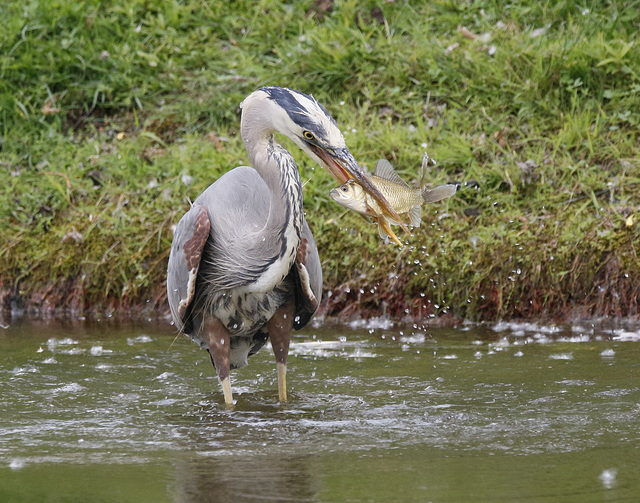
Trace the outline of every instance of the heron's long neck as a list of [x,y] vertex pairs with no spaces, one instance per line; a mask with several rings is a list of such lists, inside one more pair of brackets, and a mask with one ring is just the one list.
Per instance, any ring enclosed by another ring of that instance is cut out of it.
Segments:
[[302,186],[298,168],[293,156],[270,136],[266,143],[266,162],[260,163],[253,159],[255,169],[259,172],[269,188],[272,195],[271,211],[269,217],[269,224],[278,227],[292,227],[299,241],[300,231],[301,233],[303,208]]
[[280,256],[285,252],[290,253],[292,246],[298,247],[303,220],[302,189],[298,168],[292,155],[274,140],[274,134],[278,129],[274,122],[274,111],[269,109],[270,101],[263,98],[261,93],[254,93],[244,102],[241,120],[241,135],[253,166],[261,176],[269,188],[271,195],[271,205],[265,232],[271,241],[276,235],[281,242]]
[[300,242],[303,219],[302,186],[297,166],[291,154],[274,140],[272,135],[251,144],[252,148],[247,148],[252,163],[267,185],[271,196],[269,213],[265,226],[261,231],[262,237],[257,241],[264,243],[263,252],[270,256],[266,261],[268,265],[262,276],[259,283],[252,287],[257,291],[266,291],[280,283],[288,273],[295,259],[295,255]]

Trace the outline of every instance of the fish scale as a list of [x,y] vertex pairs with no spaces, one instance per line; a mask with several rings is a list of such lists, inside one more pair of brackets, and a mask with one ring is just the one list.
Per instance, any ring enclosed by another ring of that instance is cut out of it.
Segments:
[[[408,213],[414,206],[423,204],[423,201],[420,190],[404,187],[396,183],[391,182],[381,177],[373,175],[371,178],[373,182],[380,190],[385,197],[396,210],[399,214]],[[376,214],[380,214],[381,210],[375,199],[365,193],[365,197],[367,204]]]

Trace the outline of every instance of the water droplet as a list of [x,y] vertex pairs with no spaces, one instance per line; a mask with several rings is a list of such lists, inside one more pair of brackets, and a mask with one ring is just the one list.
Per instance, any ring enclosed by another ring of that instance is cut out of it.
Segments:
[[17,458],[13,458],[15,459],[12,459],[9,465],[9,468],[13,470],[17,470],[23,468],[25,465],[25,461],[21,459]]
[[607,469],[602,472],[599,477],[603,485],[607,489],[611,489],[616,485],[617,471],[616,469]]

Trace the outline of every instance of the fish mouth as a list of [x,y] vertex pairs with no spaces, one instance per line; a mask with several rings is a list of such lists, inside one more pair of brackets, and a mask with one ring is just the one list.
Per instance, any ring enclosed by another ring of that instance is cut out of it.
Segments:
[[397,221],[403,230],[408,233],[410,232],[408,228],[402,219],[380,191],[370,180],[367,174],[356,161],[348,148],[336,149],[329,151],[323,149],[315,145],[308,143],[309,147],[315,155],[321,159],[325,168],[340,184],[345,183],[351,179],[355,180],[368,194],[374,198],[380,207],[385,217]]

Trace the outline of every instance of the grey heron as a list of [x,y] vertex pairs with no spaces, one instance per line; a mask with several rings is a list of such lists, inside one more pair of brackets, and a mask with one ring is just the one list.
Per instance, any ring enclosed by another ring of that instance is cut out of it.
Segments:
[[230,381],[230,369],[245,367],[248,356],[255,354],[270,338],[276,360],[279,399],[286,402],[286,367],[291,331],[305,326],[317,310],[321,296],[322,272],[317,247],[303,213],[302,186],[298,169],[292,154],[275,141],[274,133],[284,134],[342,184],[353,177],[371,194],[390,215],[400,219],[352,156],[335,121],[323,106],[311,96],[282,87],[264,87],[250,94],[241,104],[241,136],[253,167],[241,166],[227,172],[200,194],[176,226],[168,262],[167,281],[168,300],[175,326],[207,350],[220,381],[227,406],[234,404]]

